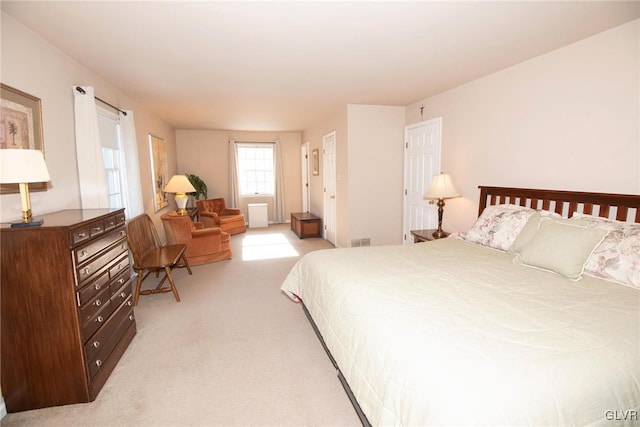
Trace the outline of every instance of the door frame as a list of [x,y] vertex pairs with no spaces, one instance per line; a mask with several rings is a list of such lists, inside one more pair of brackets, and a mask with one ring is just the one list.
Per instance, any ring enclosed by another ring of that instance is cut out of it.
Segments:
[[[323,237],[335,246],[337,247],[338,240],[337,235],[337,178],[336,163],[337,159],[336,152],[337,144],[336,131],[332,131],[322,136],[323,158],[323,216],[324,220]],[[334,149],[333,152],[333,170],[328,165],[328,158],[331,156],[327,156],[326,149],[327,139],[333,138]],[[331,219],[331,223],[333,224],[333,242],[327,238],[327,219]],[[332,195],[334,200],[332,210],[329,209],[327,201]],[[335,194],[329,195],[327,191],[327,187],[333,187]]]
[[[408,147],[408,135],[410,131],[416,128],[438,124],[438,156],[435,174],[440,173],[441,169],[442,151],[442,117],[437,117],[435,118],[405,126],[404,139],[404,169],[403,173],[404,177],[403,188],[403,217],[402,240],[403,244],[411,244],[413,241],[410,231],[408,201],[408,197],[407,190],[409,186],[410,179],[408,175],[409,174],[408,161],[409,152]],[[427,191],[431,183],[432,182],[424,183]],[[433,203],[432,201],[424,203]]]
[[309,164],[310,166],[309,151],[310,144],[307,140],[307,142],[303,143],[301,147],[301,181],[302,189],[301,187],[302,195],[302,212],[310,212],[310,193]]

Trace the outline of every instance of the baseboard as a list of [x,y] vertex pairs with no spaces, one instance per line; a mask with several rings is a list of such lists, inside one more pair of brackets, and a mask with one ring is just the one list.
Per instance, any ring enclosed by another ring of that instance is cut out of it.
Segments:
[[7,412],[5,402],[3,396],[0,396],[0,420],[2,420],[7,414]]

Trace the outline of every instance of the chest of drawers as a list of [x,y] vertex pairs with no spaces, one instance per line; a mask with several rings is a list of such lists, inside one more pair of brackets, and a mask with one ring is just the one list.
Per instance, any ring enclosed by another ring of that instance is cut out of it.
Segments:
[[0,233],[1,245],[1,353],[2,391],[8,412],[93,401],[136,333],[132,299],[128,251],[126,239],[124,210],[92,209],[88,210],[66,210],[42,216],[44,222],[41,227],[1,228]]

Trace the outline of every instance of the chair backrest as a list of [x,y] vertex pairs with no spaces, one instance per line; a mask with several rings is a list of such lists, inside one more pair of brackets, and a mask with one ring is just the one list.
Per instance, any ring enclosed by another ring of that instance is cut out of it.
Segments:
[[214,199],[200,200],[197,203],[198,207],[201,212],[214,212],[219,214],[225,210],[226,206],[224,198],[218,198]]
[[161,218],[166,237],[169,244],[185,243],[192,238],[193,224],[189,216],[178,215],[174,212],[162,215]]
[[149,251],[162,246],[156,229],[150,217],[146,214],[141,214],[127,221],[126,229],[128,245],[133,257],[135,264],[140,265],[140,261]]

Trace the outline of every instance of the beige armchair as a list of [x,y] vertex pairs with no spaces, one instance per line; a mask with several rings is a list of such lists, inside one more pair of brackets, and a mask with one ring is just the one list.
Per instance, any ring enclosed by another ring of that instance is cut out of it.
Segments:
[[201,200],[197,200],[198,214],[200,219],[206,228],[213,227],[220,227],[224,231],[230,234],[242,233],[246,231],[246,227],[245,218],[240,209],[226,208],[224,197],[215,199]]
[[173,212],[161,216],[161,218],[167,239],[169,244],[176,244],[181,243],[186,245],[186,256],[190,265],[199,265],[211,262],[232,258],[232,252],[230,246],[230,236],[219,227],[211,228],[204,228],[203,224],[198,222],[194,223],[188,216],[181,216]]

